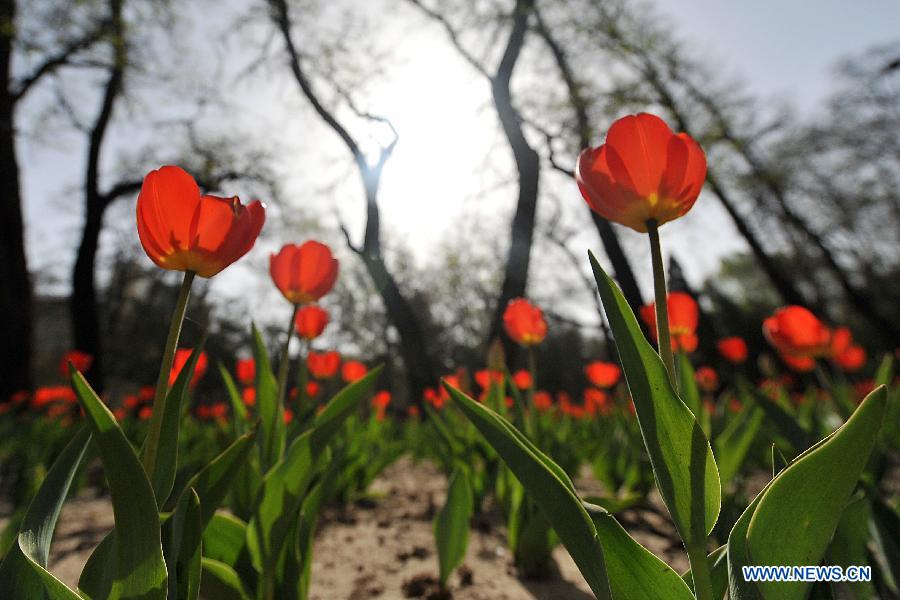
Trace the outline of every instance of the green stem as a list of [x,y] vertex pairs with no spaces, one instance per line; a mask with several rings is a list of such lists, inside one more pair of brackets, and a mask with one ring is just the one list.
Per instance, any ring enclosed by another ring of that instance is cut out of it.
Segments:
[[156,385],[151,420],[147,437],[144,444],[143,453],[143,464],[148,475],[152,476],[155,469],[156,458],[163,418],[165,412],[168,389],[168,383],[190,294],[191,286],[195,275],[194,271],[185,271],[171,320],[163,356]]
[[707,554],[702,544],[688,547],[687,550],[694,586],[694,593],[697,600],[714,600],[711,578],[708,561]]
[[667,298],[666,279],[657,224],[655,220],[647,220],[647,228],[650,241],[654,284],[657,337],[659,352],[667,371],[672,386],[677,391],[678,387],[675,369],[674,356],[672,351],[667,306]]
[[294,329],[294,322],[300,305],[294,304],[288,328],[287,335],[282,351],[279,363],[278,380],[278,408],[283,411],[284,401],[286,397],[286,389],[289,361],[289,347]]

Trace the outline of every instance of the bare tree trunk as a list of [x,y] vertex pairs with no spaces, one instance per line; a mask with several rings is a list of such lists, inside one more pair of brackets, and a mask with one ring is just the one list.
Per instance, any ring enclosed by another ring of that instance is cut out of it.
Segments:
[[101,150],[117,97],[121,94],[126,58],[126,48],[122,18],[122,0],[110,0],[110,16],[113,51],[113,59],[98,115],[90,132],[87,164],[84,188],[85,200],[85,222],[72,276],[72,291],[70,299],[70,310],[73,328],[75,348],[93,355],[91,367],[86,375],[96,390],[103,391],[103,350],[95,276],[95,262],[104,214],[111,199],[100,192],[99,167]]
[[425,388],[435,383],[437,373],[427,348],[422,327],[409,301],[403,294],[383,259],[380,236],[380,212],[378,202],[378,194],[383,168],[392,153],[397,140],[396,135],[392,143],[382,149],[378,162],[374,165],[370,164],[356,141],[349,132],[320,101],[302,67],[300,57],[291,34],[291,21],[286,0],[268,0],[273,20],[284,40],[292,73],[302,92],[320,117],[341,139],[351,153],[361,176],[365,193],[367,218],[362,248],[352,245],[348,232],[344,232],[349,246],[362,260],[385,306],[388,318],[399,334],[401,351],[404,362],[411,402],[420,402]]
[[[540,160],[538,153],[530,146],[524,134],[521,121],[512,101],[510,89],[510,81],[524,43],[529,21],[535,0],[517,0],[513,20],[513,26],[497,71],[490,81],[494,103],[503,131],[512,151],[519,178],[519,187],[516,208],[511,227],[510,245],[502,285],[485,343],[487,348],[493,340],[501,336],[503,314],[508,303],[513,298],[525,296],[531,249],[533,243],[537,204],[539,190]],[[514,350],[506,337],[502,337],[507,355],[511,356]]]
[[31,388],[31,288],[24,247],[24,228],[21,207],[21,197],[15,139],[14,113],[16,100],[11,83],[13,30],[16,8],[14,0],[1,0],[0,5],[0,24],[4,24],[0,33],[0,124],[0,193],[2,197],[3,209],[0,225],[0,402],[4,401],[15,391]]
[[[587,103],[581,91],[582,86],[577,79],[565,51],[542,18],[539,10],[535,7],[538,27],[537,31],[549,48],[566,87],[575,117],[580,151],[591,146],[591,129],[587,109]],[[606,254],[613,268],[613,275],[619,284],[625,298],[634,313],[637,314],[643,303],[642,295],[632,268],[624,252],[617,235],[611,223],[586,206],[603,245]],[[567,169],[565,173],[574,176],[572,172]],[[641,321],[642,328],[646,325]]]

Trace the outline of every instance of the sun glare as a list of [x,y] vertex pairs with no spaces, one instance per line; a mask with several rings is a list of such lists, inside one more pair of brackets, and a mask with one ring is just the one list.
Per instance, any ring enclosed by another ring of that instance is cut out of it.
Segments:
[[389,118],[398,132],[399,138],[394,154],[385,169],[380,197],[384,224],[420,256],[429,254],[421,251],[438,243],[462,213],[466,198],[475,194],[481,184],[479,174],[487,159],[496,126],[491,110],[483,110],[490,101],[489,88],[485,81],[448,48],[433,38],[423,36],[414,41],[408,40],[409,55],[394,72],[394,76],[375,92],[370,99],[373,109]]

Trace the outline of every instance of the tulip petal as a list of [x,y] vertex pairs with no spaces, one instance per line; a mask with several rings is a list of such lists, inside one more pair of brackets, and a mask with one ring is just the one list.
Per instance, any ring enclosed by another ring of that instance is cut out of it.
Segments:
[[611,127],[607,136],[606,145],[614,149],[623,162],[615,163],[610,156],[610,167],[617,181],[622,182],[629,180],[634,191],[638,197],[646,198],[658,191],[666,166],[666,149],[670,140],[673,136],[672,132],[662,119],[647,113],[641,113],[636,116],[627,116],[615,122]]

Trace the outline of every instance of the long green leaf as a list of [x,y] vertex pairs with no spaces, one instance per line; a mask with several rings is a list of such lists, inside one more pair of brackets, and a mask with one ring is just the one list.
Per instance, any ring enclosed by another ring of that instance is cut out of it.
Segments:
[[0,564],[0,587],[11,600],[73,600],[79,597],[46,570],[52,536],[61,509],[75,475],[90,441],[91,436],[89,427],[84,427],[72,439],[54,462],[24,516],[14,543]]
[[180,497],[175,510],[163,525],[163,543],[168,573],[168,598],[180,600],[196,600],[199,589],[201,546],[202,527],[201,520],[200,500],[194,488],[189,488]]
[[492,411],[445,382],[444,386],[456,404],[487,440],[513,472],[542,511],[568,550],[579,569],[596,596],[602,600],[610,599],[610,584],[607,577],[603,551],[592,521],[575,493],[546,462],[551,460],[539,454],[523,442],[511,424]]
[[613,598],[617,600],[643,600],[653,598],[672,600],[693,600],[694,596],[685,581],[665,563],[631,537],[611,514],[601,507],[585,503],[585,507],[594,523],[601,543]]
[[707,438],[691,411],[680,399],[671,385],[660,357],[644,337],[633,313],[616,285],[603,270],[591,253],[590,260],[608,321],[613,332],[628,386],[634,403],[640,429],[649,455],[660,493],[682,538],[687,545],[702,544],[715,525],[721,505],[721,489],[717,467]]
[[900,596],[900,513],[877,497],[872,503],[872,517],[870,527],[872,534],[872,553],[881,575],[882,585],[890,592],[896,596]]
[[200,596],[205,600],[251,600],[236,572],[228,564],[204,557],[201,562],[202,574]]
[[225,366],[219,361],[218,366],[220,375],[226,388],[234,416],[234,421],[236,430],[239,434],[243,432],[248,417],[248,413],[243,401],[242,397],[233,378]]
[[363,378],[346,387],[333,398],[315,421],[315,427],[299,436],[288,449],[283,459],[266,473],[260,493],[260,501],[253,514],[247,530],[247,547],[253,560],[254,567],[262,573],[272,569],[280,554],[284,542],[301,506],[303,497],[315,472],[314,468],[326,449],[330,438],[365,397],[379,375],[381,367],[377,367]]
[[[166,599],[167,573],[161,545],[161,533],[158,510],[153,490],[141,463],[112,414],[97,396],[80,373],[72,370],[72,385],[90,423],[110,488],[115,519],[116,561],[113,585],[108,597],[114,600],[119,598]],[[82,589],[95,600],[100,600],[100,596],[91,596],[90,591]]]
[[717,460],[721,482],[725,485],[738,473],[754,441],[764,419],[764,412],[755,405],[745,405],[741,412],[728,425],[715,441]]
[[[886,388],[882,386],[868,396],[844,425],[825,440],[793,461],[763,492],[747,528],[746,545],[749,558],[754,565],[814,565],[820,562],[834,533],[845,505],[868,459],[882,423],[886,402]],[[788,600],[805,598],[811,587],[809,582],[761,582],[757,584],[765,596]]]
[[464,558],[468,544],[469,522],[473,509],[474,497],[465,467],[457,467],[452,474],[448,482],[448,489],[445,504],[434,520],[434,533],[438,557],[440,580],[442,585],[446,585],[449,577]]
[[185,488],[188,492],[192,487],[200,498],[201,518],[202,527],[205,528],[228,492],[237,474],[243,466],[251,451],[256,432],[256,430],[240,437],[207,465],[191,478]]
[[203,556],[228,564],[235,564],[245,545],[246,524],[235,516],[222,512],[216,512],[203,532]]
[[142,448],[140,457],[151,481],[157,503],[161,507],[165,505],[174,485],[178,456],[178,438],[181,422],[183,418],[182,407],[199,358],[206,340],[205,332],[200,341],[179,373],[174,384],[167,394],[160,427],[158,431],[151,429]]
[[286,438],[286,434],[283,417],[283,407],[278,404],[278,396],[277,381],[272,371],[269,357],[260,333],[254,323],[252,327],[253,345],[253,351],[256,368],[256,404],[260,420],[260,435],[258,439],[260,446],[260,461],[261,467],[264,472],[277,462],[284,452]]
[[[869,523],[871,516],[871,503],[868,497],[861,495],[855,498],[845,507],[827,554],[827,563],[844,567],[869,564],[868,547],[869,540],[872,536],[869,530]],[[870,600],[877,596],[873,582],[833,582],[832,587],[843,593],[839,595],[859,600]]]

